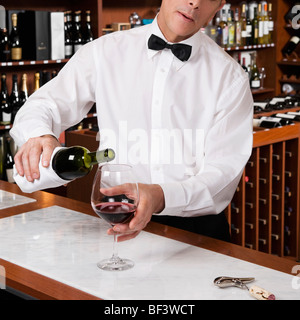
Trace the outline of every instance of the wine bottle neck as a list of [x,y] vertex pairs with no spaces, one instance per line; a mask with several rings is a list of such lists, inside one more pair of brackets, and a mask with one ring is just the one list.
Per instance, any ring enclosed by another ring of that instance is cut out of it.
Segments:
[[112,161],[115,157],[115,152],[111,149],[107,149],[103,150],[94,152],[89,152],[88,155],[90,159],[90,166],[100,163]]

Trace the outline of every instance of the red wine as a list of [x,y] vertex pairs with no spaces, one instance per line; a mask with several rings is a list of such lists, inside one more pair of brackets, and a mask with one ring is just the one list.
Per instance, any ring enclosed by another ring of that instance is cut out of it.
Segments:
[[94,206],[94,210],[96,213],[98,215],[108,222],[113,225],[127,222],[133,215],[136,210],[136,206],[134,204],[123,202],[103,202]]

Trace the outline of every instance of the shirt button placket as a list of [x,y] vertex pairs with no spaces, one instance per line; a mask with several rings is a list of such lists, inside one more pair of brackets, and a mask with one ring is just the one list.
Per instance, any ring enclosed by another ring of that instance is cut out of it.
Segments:
[[162,159],[161,146],[161,142],[163,137],[161,136],[162,122],[162,106],[168,74],[174,57],[170,50],[163,50],[160,55],[154,79],[153,88],[151,115],[152,130],[150,140],[151,138],[151,151],[150,155],[151,167],[151,171],[152,183],[164,183],[163,171],[160,164]]

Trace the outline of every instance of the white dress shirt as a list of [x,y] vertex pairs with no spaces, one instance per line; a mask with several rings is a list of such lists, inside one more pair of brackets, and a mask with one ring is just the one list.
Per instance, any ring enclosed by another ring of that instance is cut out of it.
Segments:
[[100,130],[100,150],[109,147],[114,148],[116,152],[115,162],[133,164],[139,183],[160,184],[164,192],[165,200],[165,209],[161,214],[169,215],[194,216],[219,213],[228,205],[235,191],[246,163],[252,151],[252,124],[253,102],[247,76],[241,67],[226,53],[207,36],[199,32],[183,42],[192,46],[191,58],[186,62],[179,61],[168,48],[158,52],[148,49],[147,43],[150,35],[154,34],[164,39],[155,19],[152,24],[126,31],[117,32],[103,36],[81,48],[62,69],[57,76],[32,95],[18,113],[10,133],[19,146],[26,142],[29,138],[49,134],[59,137],[61,132],[81,121],[96,101],[98,123]]

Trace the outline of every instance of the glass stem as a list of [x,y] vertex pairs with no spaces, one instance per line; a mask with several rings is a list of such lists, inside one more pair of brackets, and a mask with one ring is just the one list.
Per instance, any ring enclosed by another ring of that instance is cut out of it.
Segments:
[[114,234],[113,247],[113,251],[112,260],[117,261],[119,260],[117,248],[117,235],[115,232]]

